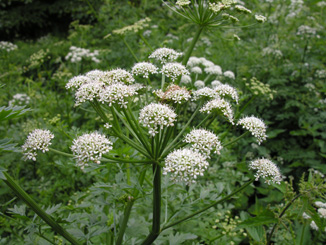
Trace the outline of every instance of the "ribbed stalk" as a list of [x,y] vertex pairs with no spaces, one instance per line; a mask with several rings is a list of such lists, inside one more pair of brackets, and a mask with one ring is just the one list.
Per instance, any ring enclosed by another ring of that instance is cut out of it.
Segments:
[[159,165],[155,164],[153,167],[154,176],[153,183],[153,214],[152,229],[150,233],[147,237],[143,242],[142,244],[145,245],[149,245],[153,243],[159,235],[160,233],[160,228],[161,208],[161,168]]
[[9,174],[5,172],[3,172],[3,176],[4,175],[6,179],[4,181],[13,191],[16,195],[26,203],[30,208],[56,232],[61,235],[71,243],[75,245],[81,244],[83,244],[78,241],[72,236],[63,228],[48,214],[38,206],[36,202],[9,176]]
[[190,46],[187,51],[183,59],[182,64],[182,65],[186,66],[187,63],[195,46],[195,45],[197,42],[201,33],[204,28],[205,27],[200,26],[195,35]]
[[134,201],[133,199],[132,199],[128,201],[126,206],[125,209],[124,213],[124,217],[120,226],[120,228],[118,236],[116,243],[116,245],[121,245],[123,240],[123,236],[127,227],[127,223],[129,219],[131,211]]

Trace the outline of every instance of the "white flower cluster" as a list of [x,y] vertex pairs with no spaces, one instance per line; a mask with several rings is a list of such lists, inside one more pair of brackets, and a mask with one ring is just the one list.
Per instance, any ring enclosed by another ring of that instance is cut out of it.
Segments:
[[132,69],[132,74],[135,75],[141,75],[145,78],[148,78],[149,76],[149,74],[157,74],[158,72],[158,68],[154,65],[148,62],[140,62],[135,64]]
[[[316,201],[315,204],[318,208],[317,212],[320,218],[326,218],[326,203],[324,203],[320,201]],[[310,225],[311,229],[318,231],[319,229],[315,222],[313,221],[311,221]],[[311,219],[311,216],[304,212],[302,215],[303,218],[306,219]],[[326,227],[325,230],[326,232]]]
[[220,85],[222,84],[219,80],[215,80],[211,82],[211,86],[214,88],[215,88]]
[[[124,28],[113,30],[112,33],[114,34],[122,36],[126,35],[128,32],[132,32],[137,33],[141,31],[145,28],[149,26],[149,21],[150,23],[151,19],[147,17],[145,18],[140,20],[131,25],[127,26],[122,27]],[[111,34],[109,34],[105,37],[107,37],[111,36]]]
[[51,144],[51,142],[50,142],[54,137],[54,135],[48,130],[36,129],[30,133],[29,134],[22,148],[24,152],[23,154],[23,158],[26,162],[26,160],[31,160],[36,161],[37,151],[38,150],[42,151],[44,153],[50,149],[48,148]]
[[186,67],[179,63],[168,63],[164,65],[161,70],[161,73],[170,78],[173,82],[179,77],[184,75],[188,75],[190,74]]
[[321,1],[316,4],[316,5],[321,8],[324,7],[326,7],[326,1]]
[[200,80],[196,80],[198,81],[195,81],[194,86],[198,89],[204,88],[205,86],[205,85],[204,81]]
[[261,158],[263,159],[259,159],[252,161],[249,165],[249,169],[257,170],[257,171],[255,175],[256,179],[257,182],[259,178],[264,178],[266,183],[270,185],[271,183],[275,183],[279,184],[282,180],[282,176],[277,166],[271,161],[267,159]]
[[106,89],[102,89],[99,95],[99,101],[103,103],[103,104],[106,103],[110,106],[115,103],[119,105],[120,105],[121,108],[124,107],[126,108],[127,103],[126,99],[137,94],[136,89],[136,87],[118,83],[108,86],[104,88]]
[[190,71],[192,72],[190,73],[201,74],[202,74],[202,69],[198,66],[193,66],[195,67],[191,67]]
[[217,95],[224,97],[225,96],[229,96],[238,103],[239,99],[239,97],[236,89],[227,84],[222,84],[216,87],[215,86],[215,91]]
[[235,77],[235,74],[231,71],[225,71],[223,74],[224,76],[230,79],[233,79],[234,81]]
[[99,55],[99,51],[97,50],[95,50],[92,52],[88,49],[81,48],[73,46],[71,46],[69,50],[71,51],[66,55],[65,59],[68,60],[73,63],[77,63],[81,61],[84,58],[90,58],[93,62],[98,63],[100,63],[100,60],[96,57]]
[[178,0],[176,3],[176,5],[181,6],[179,7],[187,6],[192,2],[189,0]]
[[149,127],[149,134],[152,136],[156,136],[154,135],[158,133],[158,128],[162,129],[163,127],[168,126],[173,126],[176,119],[177,115],[171,108],[166,105],[161,104],[157,103],[151,103],[143,108],[140,112],[139,118],[139,122],[145,127]]
[[213,66],[206,67],[204,70],[207,74],[214,75],[222,75],[222,71],[221,67],[217,65],[213,65]]
[[192,81],[191,77],[188,75],[184,75],[181,77],[180,84],[190,84]]
[[108,152],[112,149],[112,142],[104,136],[98,133],[98,132],[94,132],[89,134],[84,134],[73,141],[73,145],[71,146],[71,150],[77,160],[77,166],[79,166],[82,170],[86,165],[87,167],[89,162],[93,162],[99,164],[100,164],[100,160],[102,157],[102,155]]
[[208,168],[209,164],[206,160],[205,156],[197,152],[190,149],[179,149],[174,151],[167,156],[165,160],[165,165],[163,169],[163,174],[166,175],[171,172],[171,181],[178,182],[182,181],[189,185],[192,183],[194,183],[198,176],[203,176],[204,171]]
[[243,13],[248,14],[252,13],[252,11],[248,9],[241,5],[236,5],[235,8],[237,11]]
[[200,89],[199,90],[193,91],[193,96],[192,100],[197,100],[201,98],[207,98],[211,99],[216,97],[217,94],[216,93],[213,89],[206,87]]
[[301,25],[298,29],[297,33],[296,34],[303,37],[308,38],[310,38],[316,36],[317,32],[317,29],[315,28],[309,27],[311,26]]
[[247,117],[243,118],[238,121],[237,125],[241,125],[244,128],[250,131],[253,136],[257,138],[258,144],[260,144],[267,138],[266,131],[266,126],[263,121],[253,116],[249,117]]
[[256,21],[262,23],[266,22],[267,18],[265,16],[261,15],[255,15],[255,17]]
[[77,106],[87,101],[93,101],[97,99],[103,103],[108,103],[110,107],[113,103],[117,103],[122,107],[127,104],[126,99],[131,96],[137,94],[137,90],[141,88],[135,84],[132,84],[134,81],[132,74],[122,69],[118,68],[110,71],[106,71],[94,70],[89,72],[84,75],[80,75],[72,78],[69,81],[66,85],[67,90],[68,89],[72,88],[76,89],[75,98],[76,102],[75,105]]
[[20,105],[18,106],[25,105],[26,105],[30,103],[30,98],[27,94],[23,93],[18,93],[13,96],[13,99],[9,101],[9,106]]
[[222,112],[225,117],[227,117],[231,124],[234,124],[233,119],[233,112],[229,103],[223,99],[219,98],[216,98],[206,103],[200,110],[200,112],[205,112],[209,114],[213,110],[217,109],[217,110]]
[[18,46],[12,43],[5,41],[0,41],[0,50],[5,50],[6,52],[10,52],[18,48]]
[[222,148],[221,142],[219,141],[217,136],[211,132],[203,129],[195,129],[185,136],[184,142],[190,143],[191,145],[191,149],[204,155],[205,157],[210,158],[210,154],[213,148],[214,148],[214,153],[219,154],[220,154],[220,151]]
[[158,48],[160,49],[156,49],[149,57],[149,58],[153,58],[157,60],[162,64],[166,64],[165,63],[174,61],[180,56],[182,56],[182,53],[179,53],[172,49],[166,48]]
[[262,55],[265,56],[273,56],[277,59],[281,59],[283,56],[283,54],[281,50],[276,49],[269,47],[267,47],[262,50]]
[[317,70],[315,74],[316,76],[317,77],[321,79],[322,79],[326,78],[326,70]]
[[191,97],[191,95],[189,91],[184,87],[180,87],[177,85],[172,84],[168,86],[166,92],[164,92],[161,90],[162,89],[153,91],[153,93],[161,99],[163,100],[172,101],[175,103],[179,103],[180,104],[183,102],[188,101]]

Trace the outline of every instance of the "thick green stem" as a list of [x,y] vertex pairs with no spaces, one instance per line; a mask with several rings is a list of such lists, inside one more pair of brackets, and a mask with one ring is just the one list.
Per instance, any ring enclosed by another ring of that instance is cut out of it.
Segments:
[[74,157],[74,155],[72,154],[67,153],[51,148],[49,148],[49,151],[59,154],[65,156],[70,157]]
[[201,33],[204,28],[205,27],[200,26],[195,35],[190,46],[187,51],[183,59],[182,64],[182,65],[186,66],[187,63],[195,46],[195,45],[197,42]]
[[117,245],[121,245],[123,240],[123,236],[127,227],[127,223],[129,219],[132,207],[134,202],[132,198],[130,196],[131,200],[127,202],[124,213],[124,217],[120,226],[120,228],[118,236],[116,243]]
[[61,235],[71,243],[75,245],[80,244],[82,244],[72,236],[53,219],[52,217],[39,207],[37,203],[19,186],[6,172],[2,172],[5,177],[4,182],[12,189],[14,193],[26,203],[35,213],[51,227],[52,227],[54,231]]
[[163,90],[164,89],[165,81],[165,74],[162,74],[161,85],[161,89]]
[[152,229],[150,233],[147,237],[143,242],[142,244],[144,245],[148,245],[153,244],[153,243],[159,235],[160,233],[160,228],[161,208],[161,168],[158,164],[154,164],[153,167],[154,176],[153,183],[154,188],[153,191],[153,214]]
[[[280,219],[286,212],[289,207],[293,204],[295,200],[299,198],[302,194],[297,194],[283,209],[278,218]],[[273,227],[271,232],[268,237],[267,242],[266,244],[269,245],[271,244],[271,239],[276,228],[278,224],[277,222]]]
[[223,198],[195,212],[194,213],[183,218],[178,221],[175,222],[164,227],[163,227],[161,231],[163,231],[171,227],[181,223],[203,212],[227,200],[238,193],[244,189],[252,183],[254,182],[254,179],[253,179],[248,182],[235,191]]

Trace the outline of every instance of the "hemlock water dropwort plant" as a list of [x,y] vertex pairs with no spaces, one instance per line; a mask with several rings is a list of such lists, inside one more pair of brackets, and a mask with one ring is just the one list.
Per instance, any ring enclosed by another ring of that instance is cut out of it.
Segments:
[[[139,174],[136,188],[129,180],[124,203],[124,210],[120,224],[115,223],[113,235],[116,244],[121,244],[125,238],[129,219],[135,202],[141,202],[143,195],[148,195],[140,191],[145,184],[152,186],[152,212],[150,233],[143,239],[142,244],[152,244],[164,230],[179,224],[231,198],[260,178],[268,184],[280,184],[283,179],[277,165],[267,159],[258,159],[248,164],[248,169],[256,171],[250,180],[231,193],[219,196],[215,201],[192,213],[178,219],[173,215],[162,224],[162,175],[166,175],[172,183],[191,186],[202,180],[207,170],[219,161],[211,161],[214,155],[223,155],[223,149],[246,136],[248,131],[237,137],[225,137],[225,124],[234,131],[246,129],[261,143],[266,140],[266,127],[263,121],[253,116],[240,119],[235,110],[242,103],[238,89],[220,81],[237,79],[232,71],[223,72],[220,66],[205,58],[190,57],[195,45],[202,31],[206,28],[218,27],[226,22],[231,23],[243,14],[251,14],[251,10],[227,0],[217,2],[199,1],[171,1],[164,3],[173,11],[200,26],[185,54],[169,48],[160,48],[153,51],[146,61],[139,61],[129,70],[118,68],[106,71],[94,70],[67,80],[66,89],[74,94],[76,107],[90,106],[100,119],[104,128],[103,132],[96,128],[94,132],[87,132],[73,139],[69,148],[71,152],[65,152],[50,147],[54,136],[49,130],[36,129],[28,135],[26,142],[22,147],[25,160],[36,161],[39,152],[50,152],[68,157],[76,161],[76,167],[86,172],[89,167],[101,168],[103,165],[109,168],[110,164],[134,165],[143,168],[134,174]],[[49,226],[73,244],[80,244],[86,242],[81,238],[77,239],[66,230],[41,208],[13,181],[9,175],[5,174],[5,181]],[[118,146],[126,146],[135,152],[129,158],[114,149]],[[128,170],[122,171],[130,179],[130,171],[128,166]],[[134,25],[131,30],[139,32]],[[194,104],[194,111],[188,109]],[[164,215],[168,216],[167,206]],[[214,131],[209,128],[215,124]],[[151,167],[152,173],[147,173]]]

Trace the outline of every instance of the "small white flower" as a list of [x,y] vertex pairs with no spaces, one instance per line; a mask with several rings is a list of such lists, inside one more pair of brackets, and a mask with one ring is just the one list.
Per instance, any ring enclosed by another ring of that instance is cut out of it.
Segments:
[[179,63],[166,63],[162,68],[161,73],[165,75],[170,78],[173,82],[179,77],[184,75],[188,75],[190,74],[186,67]]
[[322,218],[326,218],[326,209],[324,208],[319,208],[318,211],[319,216]]
[[149,57],[149,58],[153,58],[157,60],[162,64],[166,64],[164,63],[175,61],[178,57],[182,55],[182,53],[179,53],[172,49],[166,48],[158,48],[160,49],[156,49]]
[[107,85],[111,85],[116,83],[120,83],[129,84],[127,85],[134,83],[135,79],[133,78],[132,74],[127,71],[123,69],[118,68],[107,72],[106,72],[104,77],[103,78],[103,83],[104,81]]
[[197,100],[201,98],[207,98],[211,99],[216,97],[217,95],[217,94],[213,89],[206,87],[200,89],[199,90],[193,91],[193,99],[191,100]]
[[191,77],[188,75],[184,75],[181,77],[180,84],[190,84],[192,81]]
[[219,80],[215,80],[211,82],[211,86],[214,88],[215,88],[220,85],[222,84]]
[[65,89],[69,89],[72,88],[77,89],[82,85],[88,83],[92,82],[91,81],[91,79],[87,76],[81,75],[77,75],[79,76],[76,76],[70,79],[68,83],[67,83],[65,87],[67,88]]
[[198,74],[202,74],[202,69],[200,67],[196,66],[193,67],[189,70],[193,73]]
[[163,127],[173,126],[176,119],[177,115],[171,108],[166,105],[161,104],[157,103],[151,103],[143,108],[140,112],[139,118],[139,122],[145,127],[149,128],[149,134],[154,137],[157,132],[158,134],[158,128],[163,129]]
[[176,5],[178,5],[182,7],[184,6],[188,6],[191,2],[190,0],[178,0],[176,3]]
[[257,22],[263,23],[268,19],[264,16],[260,15],[255,15],[255,20],[256,18]]
[[166,92],[164,92],[161,90],[155,90],[154,92],[160,99],[170,101],[174,101],[172,102],[177,103],[181,104],[183,102],[188,101],[191,97],[190,92],[184,87],[180,87],[177,85],[172,84],[168,86]]
[[5,41],[0,41],[0,51],[1,49],[7,51],[5,52],[10,52],[18,48],[18,46],[12,43]]
[[185,182],[189,185],[195,182],[198,176],[203,176],[205,170],[208,168],[209,164],[206,160],[205,156],[197,152],[190,149],[179,149],[174,151],[167,156],[165,160],[165,166],[163,169],[163,174],[166,175],[171,172],[171,180],[175,182],[181,182],[179,181]]
[[20,106],[29,104],[30,100],[30,98],[27,94],[23,93],[18,93],[13,96],[13,99],[8,102],[9,106],[13,106],[16,105]]
[[222,75],[222,71],[221,67],[217,65],[213,65],[213,66],[206,67],[204,70],[207,74],[214,75]]
[[267,159],[261,158],[263,159],[259,159],[252,161],[249,165],[249,169],[257,170],[257,171],[255,175],[256,179],[257,182],[259,178],[264,178],[266,183],[270,185],[271,183],[275,183],[279,184],[282,180],[282,176],[277,166],[271,161]]
[[124,84],[118,83],[106,87],[100,91],[99,96],[99,101],[103,103],[107,103],[110,107],[111,105],[116,103],[119,104],[121,108],[124,107],[126,108],[127,100],[128,98],[133,96],[137,93],[135,87],[126,85]]
[[37,151],[38,150],[42,151],[44,153],[50,150],[48,148],[51,144],[50,140],[51,141],[54,137],[54,135],[48,130],[36,129],[30,133],[29,134],[22,148],[24,152],[23,155],[24,155],[23,159],[26,161],[27,160],[31,160],[36,161]]
[[200,58],[196,57],[190,57],[187,63],[187,66],[192,67],[200,65],[202,62]]
[[267,137],[266,132],[266,126],[263,121],[253,116],[249,117],[247,117],[243,118],[238,121],[237,125],[242,125],[243,127],[244,128],[250,131],[253,136],[257,138],[258,144],[259,144],[265,140],[266,140]]
[[79,166],[82,170],[86,165],[87,167],[89,162],[93,162],[99,164],[103,154],[108,153],[112,148],[112,142],[104,136],[98,133],[98,132],[94,132],[89,134],[84,134],[73,141],[73,145],[71,146],[71,150],[77,160],[77,166]]
[[216,98],[206,103],[200,110],[200,112],[205,112],[209,114],[210,113],[214,110],[217,110],[222,112],[225,117],[227,117],[231,124],[234,124],[233,119],[233,112],[229,103],[223,99],[219,98]]
[[100,61],[97,57],[99,55],[99,51],[97,50],[95,50],[92,52],[88,49],[81,48],[73,46],[70,47],[70,52],[66,55],[65,59],[73,63],[77,63],[81,61],[84,58],[91,60],[97,63],[101,62]]
[[214,147],[214,153],[219,154],[220,154],[220,151],[222,148],[221,142],[219,141],[217,136],[211,132],[203,129],[195,129],[185,136],[184,142],[190,143],[191,145],[191,149],[200,153],[204,155],[205,157],[210,158],[209,156]]
[[238,103],[239,98],[236,89],[230,86],[231,85],[224,84],[218,85],[220,86],[215,87],[215,91],[218,95],[222,97],[227,96],[229,96]]
[[142,63],[137,63],[133,66],[132,70],[132,74],[135,75],[141,75],[145,78],[148,78],[149,76],[149,74],[157,74],[158,72],[158,68],[154,65],[148,62],[140,62]]
[[302,215],[303,219],[310,219],[311,217],[306,213],[304,211]]
[[315,222],[313,220],[310,225],[311,229],[318,231],[319,229]]
[[78,106],[83,103],[87,101],[94,101],[94,100],[99,98],[99,96],[104,89],[105,88],[105,84],[102,82],[90,82],[92,83],[87,83],[80,86],[80,88],[76,91],[75,96],[75,106]]
[[316,201],[315,204],[317,207],[322,208],[326,208],[326,203],[324,203],[320,201]]
[[241,5],[236,5],[235,8],[238,12],[241,12],[249,14],[251,13],[251,10],[248,9]]
[[102,70],[94,69],[96,70],[92,70],[86,73],[86,74],[84,75],[93,81],[102,80],[103,78],[106,74],[106,72],[104,71],[100,71]]
[[199,58],[201,62],[201,64],[207,68],[208,67],[214,66],[215,64],[211,61],[210,61],[203,57],[202,57],[200,58]]
[[231,71],[225,71],[223,74],[224,76],[234,80],[235,78],[235,76],[233,72]]
[[105,123],[104,126],[106,129],[109,129],[113,126],[108,123]]
[[194,86],[198,89],[205,87],[205,83],[203,81],[199,80],[197,80],[194,84]]

